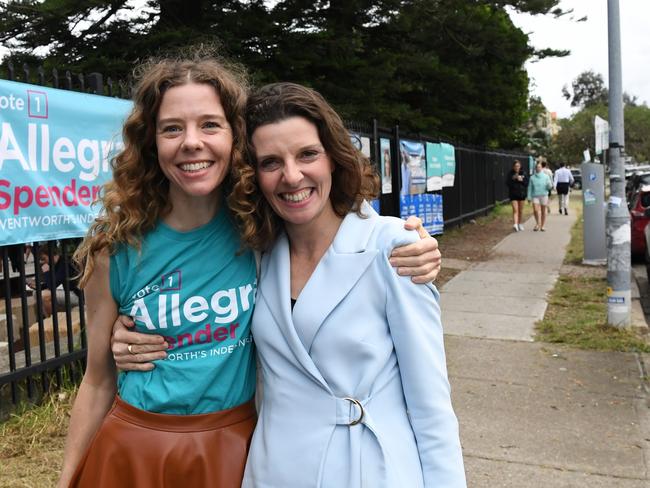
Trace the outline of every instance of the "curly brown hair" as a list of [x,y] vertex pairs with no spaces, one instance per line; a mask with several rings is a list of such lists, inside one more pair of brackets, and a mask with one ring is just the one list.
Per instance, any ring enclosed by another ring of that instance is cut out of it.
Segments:
[[329,197],[335,213],[342,218],[353,210],[363,217],[360,210],[362,202],[376,197],[379,187],[379,180],[368,159],[352,144],[350,135],[339,116],[320,94],[314,90],[294,83],[273,83],[254,91],[249,97],[246,109],[246,127],[248,138],[249,164],[233,165],[234,184],[228,202],[239,224],[243,242],[255,249],[264,250],[272,244],[284,224],[263,196],[257,184],[255,153],[251,138],[255,130],[261,126],[278,122],[293,117],[303,117],[315,125],[324,148],[334,165],[332,176],[332,185]]
[[232,168],[245,165],[246,145],[244,112],[248,88],[245,72],[241,67],[217,58],[211,54],[207,56],[199,49],[193,56],[174,58],[152,58],[141,65],[133,72],[136,83],[133,93],[133,108],[125,122],[122,130],[124,149],[112,160],[113,180],[104,185],[99,199],[102,209],[90,228],[86,237],[75,253],[74,259],[81,271],[79,283],[82,288],[92,273],[97,253],[107,249],[109,253],[114,253],[118,244],[128,244],[139,248],[142,235],[153,228],[158,220],[171,211],[171,204],[168,198],[169,182],[159,167],[155,142],[157,114],[164,95],[169,88],[190,83],[205,83],[213,86],[217,92],[233,134],[233,146],[231,156],[231,173],[222,184],[224,194],[228,194],[232,187]]

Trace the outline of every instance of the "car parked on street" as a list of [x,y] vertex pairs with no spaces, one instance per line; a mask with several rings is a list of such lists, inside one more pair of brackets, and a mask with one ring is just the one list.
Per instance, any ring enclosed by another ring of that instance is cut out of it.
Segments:
[[636,171],[627,178],[625,191],[628,204],[631,209],[631,207],[633,196],[638,192],[639,188],[646,185],[650,185],[650,171]]
[[646,234],[650,220],[650,185],[644,185],[633,195],[630,204],[631,232],[631,253],[633,258],[639,259],[646,256],[648,247]]
[[579,169],[570,169],[571,172],[574,179],[574,184],[571,186],[575,189],[581,189],[582,187],[582,179],[581,170]]

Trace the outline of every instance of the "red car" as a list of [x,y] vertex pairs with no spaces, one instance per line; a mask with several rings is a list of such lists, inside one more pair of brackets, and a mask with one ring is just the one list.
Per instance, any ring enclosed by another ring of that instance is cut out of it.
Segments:
[[642,258],[646,255],[646,241],[645,230],[647,225],[650,221],[650,185],[644,185],[634,194],[630,203],[631,231],[631,253],[633,257]]

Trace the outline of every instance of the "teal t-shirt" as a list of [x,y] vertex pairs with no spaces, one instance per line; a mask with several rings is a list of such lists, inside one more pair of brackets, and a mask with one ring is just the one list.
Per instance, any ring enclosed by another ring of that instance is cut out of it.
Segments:
[[156,368],[147,372],[125,372],[119,375],[118,390],[121,398],[133,406],[147,411],[170,414],[200,414],[231,408],[252,399],[255,387],[255,361],[250,326],[256,291],[256,267],[253,254],[249,251],[239,254],[240,239],[227,211],[223,208],[210,223],[188,232],[179,232],[161,222],[143,237],[141,251],[123,244],[110,259],[110,283],[112,295],[119,307],[119,313],[133,316],[138,332],[164,335],[170,346],[166,360],[155,361]]

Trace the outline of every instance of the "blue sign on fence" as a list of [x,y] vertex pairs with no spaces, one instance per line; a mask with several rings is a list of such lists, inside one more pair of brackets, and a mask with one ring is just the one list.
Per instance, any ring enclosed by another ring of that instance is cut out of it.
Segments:
[[443,215],[442,198],[442,194],[417,194],[413,195],[400,195],[400,218],[405,219],[412,215],[415,215],[422,219],[424,226],[429,233],[434,234],[439,234],[443,232],[444,224]]
[[0,80],[0,245],[83,236],[99,209],[90,206],[97,197],[102,184],[111,177],[110,159],[122,147],[121,126],[132,105],[129,101]]
[[442,185],[443,166],[442,168],[443,160],[442,147],[440,143],[435,143],[426,142],[426,149],[427,173],[427,182],[426,191],[437,191],[442,190],[443,184]]

